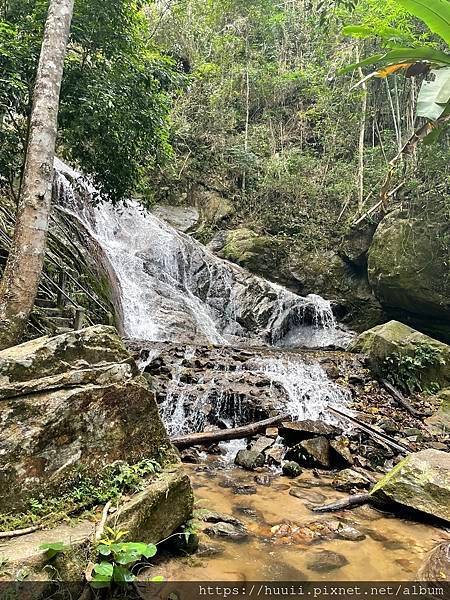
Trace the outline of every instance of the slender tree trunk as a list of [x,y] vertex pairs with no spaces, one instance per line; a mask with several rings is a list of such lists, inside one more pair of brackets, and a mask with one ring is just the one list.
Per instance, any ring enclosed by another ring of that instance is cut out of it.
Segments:
[[51,195],[59,100],[64,61],[72,16],[74,0],[50,0],[48,13],[36,78],[25,165],[22,181],[13,242],[0,286],[0,349],[8,347],[18,342],[24,330],[36,297],[43,265],[51,202]]
[[[360,127],[358,149],[358,211],[360,215],[363,209],[364,201],[364,148],[366,123],[367,103],[367,86],[365,82],[362,84],[363,94],[361,108]],[[356,50],[357,62],[360,62],[360,52],[358,46]],[[363,78],[363,73],[361,67],[359,69],[359,75],[362,80]]]

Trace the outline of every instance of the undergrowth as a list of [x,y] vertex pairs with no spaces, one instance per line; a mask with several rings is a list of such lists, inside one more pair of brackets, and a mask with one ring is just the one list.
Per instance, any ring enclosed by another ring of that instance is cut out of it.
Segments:
[[83,515],[87,516],[88,511],[100,504],[116,500],[123,494],[139,492],[146,484],[147,478],[162,471],[159,463],[150,459],[144,459],[132,465],[122,461],[114,463],[105,468],[101,476],[94,477],[84,468],[78,469],[56,498],[42,494],[30,499],[24,512],[17,514],[6,514],[0,513],[0,531],[20,529],[38,524],[49,524]]
[[439,389],[439,384],[434,382],[429,383],[425,386],[423,382],[423,376],[426,371],[445,363],[444,359],[439,349],[428,344],[421,344],[416,346],[412,355],[405,355],[395,351],[384,359],[383,370],[387,379],[394,385],[411,394],[417,391],[427,393],[436,393]]

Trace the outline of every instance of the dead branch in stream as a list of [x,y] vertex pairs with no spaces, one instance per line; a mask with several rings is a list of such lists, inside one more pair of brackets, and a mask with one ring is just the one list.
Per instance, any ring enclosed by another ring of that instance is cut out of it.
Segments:
[[360,494],[352,495],[342,500],[332,503],[324,505],[314,507],[312,510],[315,512],[331,512],[343,510],[350,508],[356,507],[370,502],[370,494],[366,493]]
[[425,416],[430,416],[431,413],[422,413],[418,411],[411,405],[409,401],[404,398],[403,394],[387,381],[384,379],[379,380],[385,389],[386,389],[399,405],[406,409],[412,416],[417,418],[421,418]]
[[405,454],[409,453],[411,451],[407,447],[399,444],[388,435],[380,432],[371,426],[348,414],[331,406],[327,409],[340,417],[342,417],[354,424],[360,429],[368,434],[380,443],[388,446],[400,453]]
[[175,446],[180,449],[197,445],[206,445],[222,441],[238,439],[242,439],[246,437],[250,437],[266,429],[267,427],[275,425],[281,422],[290,420],[290,416],[285,414],[284,414],[247,425],[231,429],[208,432],[195,433],[171,438],[171,443]]

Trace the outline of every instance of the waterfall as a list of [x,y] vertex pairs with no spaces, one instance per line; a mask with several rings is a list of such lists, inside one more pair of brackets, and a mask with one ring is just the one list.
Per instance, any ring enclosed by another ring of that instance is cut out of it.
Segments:
[[92,199],[100,197],[93,185],[82,175],[56,159],[56,182],[59,207],[80,220],[108,257],[119,283],[122,309],[122,329],[126,337],[131,339],[156,341],[169,340],[223,345],[231,343],[258,345],[263,344],[285,346],[323,346],[345,344],[345,335],[336,325],[329,302],[316,295],[301,297],[280,286],[253,275],[241,267],[219,258],[190,236],[179,232],[134,201],[115,207],[103,201],[93,206]]
[[143,372],[157,359],[161,351],[156,347],[159,342],[174,342],[185,347],[185,354],[174,372],[160,408],[169,434],[203,430],[212,414],[224,421],[224,415],[229,415],[231,425],[242,425],[247,409],[241,403],[241,396],[233,390],[233,379],[240,375],[236,369],[232,378],[218,363],[212,374],[201,374],[196,388],[189,387],[183,379],[183,363],[193,360],[197,347],[241,348],[245,346],[266,349],[242,367],[242,377],[269,379],[271,387],[284,390],[273,406],[288,413],[294,418],[326,418],[326,406],[347,404],[348,394],[328,378],[320,365],[305,362],[298,355],[275,348],[345,346],[350,336],[336,324],[330,302],[314,294],[302,298],[279,285],[265,280],[232,263],[217,257],[204,246],[189,236],[176,230],[133,200],[117,207],[102,201],[99,193],[87,178],[56,159],[55,188],[58,208],[78,221],[102,249],[114,274],[115,292],[120,297],[121,329],[125,337],[144,343],[152,342],[155,346],[142,356],[139,365]]

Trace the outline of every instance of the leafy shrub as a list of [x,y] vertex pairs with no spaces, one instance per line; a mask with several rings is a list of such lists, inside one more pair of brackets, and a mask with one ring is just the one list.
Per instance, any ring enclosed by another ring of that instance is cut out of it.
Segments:
[[426,391],[433,393],[439,388],[438,384],[432,383],[428,388],[424,388],[422,381],[424,372],[445,362],[439,349],[427,344],[421,344],[415,347],[413,355],[405,355],[395,352],[385,358],[383,368],[386,378],[394,385],[410,393]]

